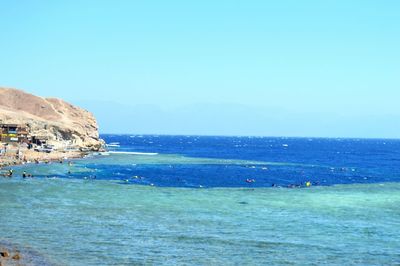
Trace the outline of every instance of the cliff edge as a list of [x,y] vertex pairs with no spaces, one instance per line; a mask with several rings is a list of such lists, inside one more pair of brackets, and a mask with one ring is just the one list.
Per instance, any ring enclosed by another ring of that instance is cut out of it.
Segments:
[[102,146],[102,142],[99,138],[98,127],[95,117],[89,112],[81,108],[72,105],[60,99],[52,98],[44,98],[33,95],[17,89],[0,87],[0,123],[15,124],[25,124],[31,136],[40,136],[48,139],[48,142],[52,144],[56,147],[75,147],[94,151],[99,150]]

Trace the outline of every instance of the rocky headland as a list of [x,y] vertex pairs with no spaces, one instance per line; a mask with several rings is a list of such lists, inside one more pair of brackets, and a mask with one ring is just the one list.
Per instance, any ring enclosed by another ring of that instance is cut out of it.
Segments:
[[26,129],[29,138],[35,137],[46,140],[46,144],[52,147],[52,152],[42,152],[34,149],[35,145],[31,150],[26,148],[28,141],[9,143],[5,143],[3,134],[3,139],[0,138],[0,148],[2,152],[0,156],[0,166],[25,162],[48,160],[57,160],[65,158],[80,157],[88,152],[101,150],[103,146],[103,142],[99,137],[97,120],[90,112],[59,99],[55,98],[45,98],[33,95],[17,89],[0,87],[0,124],[10,124],[23,125]]

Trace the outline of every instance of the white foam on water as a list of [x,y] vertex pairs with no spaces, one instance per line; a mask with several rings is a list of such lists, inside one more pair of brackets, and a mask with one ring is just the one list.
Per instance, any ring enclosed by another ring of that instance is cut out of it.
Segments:
[[147,155],[151,156],[158,155],[158,153],[154,153],[138,152],[134,152],[118,151],[111,151],[107,153],[112,154],[124,154],[139,155]]
[[112,143],[107,143],[106,146],[109,147],[120,147],[120,143],[118,142],[110,142]]

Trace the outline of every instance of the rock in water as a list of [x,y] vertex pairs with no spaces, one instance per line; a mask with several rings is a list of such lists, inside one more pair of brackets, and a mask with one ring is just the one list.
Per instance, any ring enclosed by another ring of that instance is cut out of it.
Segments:
[[29,131],[32,136],[42,136],[48,138],[50,143],[58,147],[72,146],[95,151],[101,149],[103,142],[99,139],[98,126],[95,117],[89,112],[81,108],[72,105],[60,99],[52,98],[44,98],[33,95],[20,90],[9,88],[0,88],[0,123],[19,124],[27,125]]
[[17,253],[13,255],[12,259],[15,260],[20,260],[21,259],[21,255],[17,252]]
[[8,251],[3,250],[3,251],[0,252],[0,257],[8,258],[10,256]]

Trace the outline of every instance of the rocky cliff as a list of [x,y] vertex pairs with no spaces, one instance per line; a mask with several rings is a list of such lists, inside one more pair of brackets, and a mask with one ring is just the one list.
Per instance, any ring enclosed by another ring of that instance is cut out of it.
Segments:
[[0,87],[0,123],[26,124],[31,135],[47,137],[53,145],[60,147],[73,146],[93,150],[97,150],[102,146],[102,142],[99,138],[98,127],[96,120],[90,112],[70,104],[62,100],[54,98],[44,98],[33,95],[20,90]]

